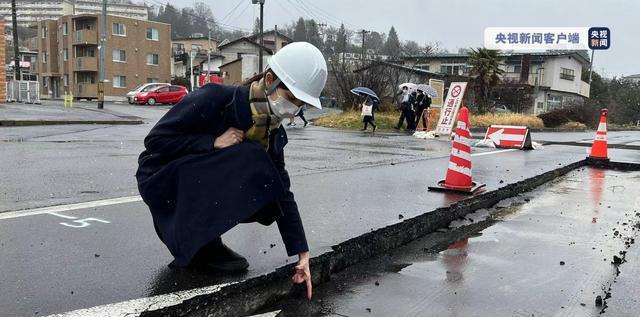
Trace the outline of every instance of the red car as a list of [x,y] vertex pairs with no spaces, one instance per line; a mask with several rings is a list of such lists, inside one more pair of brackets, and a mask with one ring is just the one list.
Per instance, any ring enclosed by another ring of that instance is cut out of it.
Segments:
[[165,86],[162,86],[147,92],[141,92],[135,95],[134,100],[136,104],[144,104],[153,105],[158,103],[161,104],[174,104],[180,101],[184,96],[188,94],[187,88],[183,86],[177,85],[169,85]]

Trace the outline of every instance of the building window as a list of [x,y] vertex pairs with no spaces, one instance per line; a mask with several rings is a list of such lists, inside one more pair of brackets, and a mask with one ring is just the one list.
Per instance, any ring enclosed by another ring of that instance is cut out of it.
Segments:
[[159,39],[159,34],[158,29],[152,28],[147,28],[146,31],[146,39],[149,40],[153,40],[158,41]]
[[47,34],[47,27],[45,26],[44,25],[41,29],[41,38],[45,39]]
[[62,25],[63,35],[66,35],[64,36],[68,35],[68,23],[66,22],[65,21]]
[[47,63],[48,59],[48,54],[45,50],[42,55],[42,61],[43,63]]
[[574,71],[573,69],[561,68],[560,78],[563,79],[573,81],[575,78]]
[[514,73],[521,73],[522,69],[522,66],[520,65],[514,65]]
[[65,74],[63,77],[63,82],[65,87],[68,86],[69,86],[69,78],[68,74]]
[[556,95],[552,95],[550,94],[549,93],[547,103],[549,112],[550,111],[556,109],[558,109],[562,107],[562,96]]
[[452,74],[457,75],[462,74],[465,72],[466,68],[466,64],[444,64],[440,66],[442,67],[440,72],[444,74]]
[[112,56],[112,60],[115,62],[125,62],[127,61],[126,52],[125,50],[115,49],[114,48]]
[[112,26],[112,34],[118,36],[126,36],[126,25],[121,23],[113,23]]
[[68,61],[68,50],[69,49],[65,48],[63,50],[63,59],[64,61]]
[[147,78],[147,83],[158,83],[160,82],[159,78]]
[[191,47],[192,50],[199,51],[203,49],[203,46],[201,45],[196,44],[192,44]]
[[419,64],[415,66],[417,67],[416,68],[427,71],[430,71],[430,65],[428,64]]
[[126,76],[117,75],[119,76],[113,76],[113,87],[116,88],[126,88],[127,84],[126,83]]
[[151,54],[147,54],[147,65],[158,65],[159,63],[159,55],[157,54],[149,53]]

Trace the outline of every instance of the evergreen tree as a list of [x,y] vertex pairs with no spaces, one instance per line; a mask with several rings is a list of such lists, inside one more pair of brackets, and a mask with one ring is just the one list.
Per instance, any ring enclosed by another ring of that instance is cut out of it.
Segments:
[[400,56],[401,50],[401,46],[398,35],[394,27],[392,26],[390,30],[386,41],[383,50],[383,54],[387,55],[391,57],[396,57]]
[[307,41],[307,32],[305,23],[304,18],[300,17],[297,22],[297,23],[295,27],[293,39],[295,42],[302,41]]
[[307,33],[307,41],[312,44],[318,48],[322,50],[323,48],[323,41],[320,35],[320,31],[318,26],[314,19],[312,19],[307,21],[306,25]]

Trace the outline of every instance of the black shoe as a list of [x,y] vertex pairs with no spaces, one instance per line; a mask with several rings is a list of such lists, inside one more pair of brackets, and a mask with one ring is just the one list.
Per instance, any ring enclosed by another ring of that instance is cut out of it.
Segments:
[[216,271],[229,272],[236,272],[245,271],[249,266],[247,259],[235,252],[225,245],[219,237],[200,250],[194,262],[199,266]]
[[395,127],[393,128],[397,130],[398,130],[401,128],[397,126]]
[[308,122],[305,122],[303,127],[306,127],[308,124]]
[[373,132],[374,134],[377,128],[377,126],[374,126],[373,129],[372,133]]

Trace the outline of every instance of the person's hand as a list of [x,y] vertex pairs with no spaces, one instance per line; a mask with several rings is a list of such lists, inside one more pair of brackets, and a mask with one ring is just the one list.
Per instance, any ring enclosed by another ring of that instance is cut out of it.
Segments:
[[234,128],[230,128],[221,135],[214,140],[214,149],[216,150],[223,149],[227,147],[241,143],[244,138],[244,131]]
[[310,300],[312,296],[312,287],[311,276],[309,266],[309,252],[300,253],[298,263],[295,267],[296,272],[293,276],[292,279],[294,283],[298,284],[306,282],[307,294],[307,298]]

